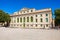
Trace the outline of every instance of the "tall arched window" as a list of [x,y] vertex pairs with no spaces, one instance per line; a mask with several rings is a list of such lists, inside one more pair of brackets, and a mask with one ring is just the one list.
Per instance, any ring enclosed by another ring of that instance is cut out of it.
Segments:
[[22,22],[22,18],[20,18],[20,22]]
[[29,17],[27,17],[27,22],[29,22]]
[[17,18],[17,22],[19,22],[19,18]]
[[48,18],[46,18],[46,22],[48,22]]
[[43,20],[44,19],[40,18],[40,22],[43,22]]
[[33,17],[31,15],[31,22],[33,22]]
[[37,23],[37,18],[36,21]]
[[33,12],[33,10],[30,11]]
[[23,22],[25,22],[25,16],[23,19]]

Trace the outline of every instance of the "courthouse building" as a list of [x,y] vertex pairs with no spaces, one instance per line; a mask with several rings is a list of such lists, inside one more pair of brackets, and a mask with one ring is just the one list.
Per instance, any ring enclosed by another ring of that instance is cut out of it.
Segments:
[[25,28],[49,28],[53,27],[53,26],[52,13],[51,8],[41,9],[42,10],[37,10],[34,8],[31,9],[27,8],[23,8],[19,11],[15,12],[11,15],[10,14],[11,18],[10,27],[14,27]]

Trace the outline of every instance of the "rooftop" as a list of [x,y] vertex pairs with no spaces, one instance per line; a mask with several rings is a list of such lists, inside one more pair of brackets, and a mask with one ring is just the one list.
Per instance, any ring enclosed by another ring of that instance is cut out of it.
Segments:
[[31,12],[23,13],[20,12],[22,11],[23,12],[29,10],[31,10],[30,8],[23,8],[18,12],[13,12],[15,13],[9,16],[14,16],[18,15],[29,14],[37,13],[41,12],[39,13],[43,12],[47,12],[51,11],[51,8],[48,8],[39,10],[35,10],[36,9],[34,8],[33,8],[31,9],[35,11]]

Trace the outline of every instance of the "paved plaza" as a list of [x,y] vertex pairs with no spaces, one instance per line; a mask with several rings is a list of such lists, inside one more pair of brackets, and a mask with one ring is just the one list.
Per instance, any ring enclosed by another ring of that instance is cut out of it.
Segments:
[[2,28],[4,27],[0,28],[0,40],[60,40],[60,30],[52,29],[46,30],[48,29],[26,29],[14,28]]

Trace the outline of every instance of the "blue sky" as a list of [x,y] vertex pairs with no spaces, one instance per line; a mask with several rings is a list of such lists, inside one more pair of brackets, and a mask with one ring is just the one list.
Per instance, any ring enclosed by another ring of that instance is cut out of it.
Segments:
[[3,10],[8,13],[11,14],[14,12],[19,10],[24,7],[31,8],[36,8],[37,10],[40,9],[48,8],[52,8],[52,12],[54,13],[54,10],[58,8],[60,8],[60,0],[0,0],[0,10]]

